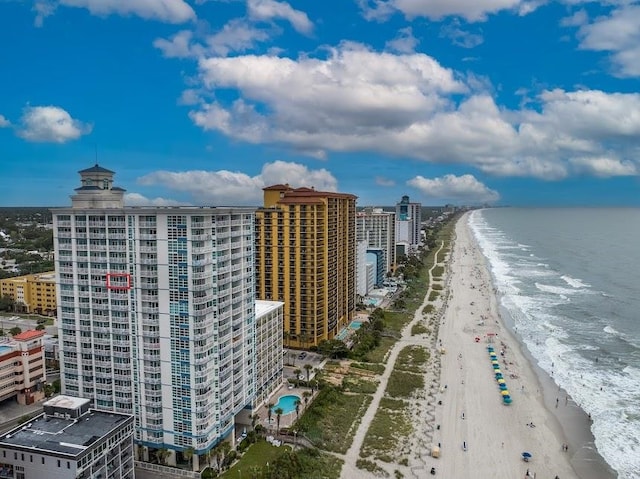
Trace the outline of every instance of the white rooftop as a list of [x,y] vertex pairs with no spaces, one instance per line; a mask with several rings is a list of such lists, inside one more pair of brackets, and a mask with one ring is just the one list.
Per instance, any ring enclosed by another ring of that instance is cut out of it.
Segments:
[[255,300],[255,308],[256,318],[260,317],[283,306],[285,303],[277,301]]
[[76,409],[86,404],[90,403],[90,399],[63,395],[59,395],[43,403],[43,406],[48,406],[64,408],[69,409]]

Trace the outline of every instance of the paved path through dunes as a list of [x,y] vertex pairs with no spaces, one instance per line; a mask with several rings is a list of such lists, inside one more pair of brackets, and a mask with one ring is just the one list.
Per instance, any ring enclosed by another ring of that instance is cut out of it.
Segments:
[[[342,469],[341,475],[341,479],[349,479],[373,477],[378,477],[371,473],[361,470],[356,467],[356,462],[359,458],[360,451],[370,424],[373,420],[385,391],[387,386],[388,380],[394,368],[398,355],[403,348],[410,345],[425,345],[425,343],[431,343],[431,339],[427,340],[411,336],[411,327],[422,318],[423,309],[429,303],[428,299],[432,289],[432,282],[431,273],[438,263],[437,261],[438,255],[442,249],[443,242],[434,254],[434,265],[429,269],[430,277],[429,285],[422,304],[414,313],[414,317],[409,324],[404,327],[401,338],[391,349],[388,357],[385,369],[376,392],[367,410],[362,419],[356,432],[351,446],[344,457],[345,464]],[[405,469],[394,464],[393,469]]]

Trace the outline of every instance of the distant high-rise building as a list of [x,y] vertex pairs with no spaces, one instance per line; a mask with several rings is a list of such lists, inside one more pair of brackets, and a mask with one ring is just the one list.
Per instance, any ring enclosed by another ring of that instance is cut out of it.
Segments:
[[284,345],[304,348],[332,338],[351,321],[354,315],[356,302],[356,266],[355,195],[317,191],[311,188],[292,188],[287,185],[274,185],[264,189],[264,207],[256,211],[257,261],[257,296],[263,300],[275,300],[284,302]]
[[420,203],[410,203],[409,196],[404,195],[400,202],[396,204],[396,217],[395,228],[396,236],[395,240],[397,247],[397,254],[408,254],[417,249],[421,241],[421,211],[422,207]]
[[386,273],[394,270],[396,261],[395,250],[396,239],[395,238],[395,213],[383,211],[381,208],[373,208],[367,207],[363,211],[359,211],[356,216],[357,228],[357,241],[366,241],[369,248],[380,249],[383,254],[383,264],[378,266]]
[[0,279],[0,296],[8,296],[12,298],[18,311],[47,315],[54,315],[56,312],[56,293],[55,272],[48,272],[46,273],[32,274],[15,277]]
[[144,460],[152,450],[167,449],[172,453],[166,462],[175,462],[175,451],[194,449],[193,468],[198,469],[198,458],[233,431],[235,414],[253,402],[256,392],[255,376],[254,243],[255,208],[179,207],[124,207],[124,189],[113,186],[113,172],[96,165],[80,172],[81,184],[72,197],[72,207],[53,209],[58,311],[61,378],[63,393],[91,399],[96,408],[135,415],[135,443],[145,447]]
[[256,395],[254,405],[256,409],[266,403],[268,399],[283,383],[283,341],[284,303],[276,301],[262,301],[258,300],[255,302],[256,318]]

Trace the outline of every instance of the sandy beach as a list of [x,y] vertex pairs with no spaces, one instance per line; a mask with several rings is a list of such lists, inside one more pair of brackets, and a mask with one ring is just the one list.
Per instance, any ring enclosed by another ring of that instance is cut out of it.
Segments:
[[[550,479],[612,479],[616,476],[595,449],[588,416],[539,368],[504,323],[486,262],[467,223],[467,215],[457,221],[450,256],[445,258],[437,249],[437,265],[445,267],[445,276],[437,281],[443,293],[434,303],[437,332],[412,336],[411,327],[421,321],[434,283],[430,283],[421,306],[416,310],[413,320],[403,329],[402,336],[389,352],[386,367],[377,390],[358,427],[351,446],[343,458],[342,479],[380,477],[356,467],[363,441],[376,412],[399,353],[405,347],[414,345],[429,348],[432,358],[425,379],[425,389],[412,399],[414,431],[411,437],[398,443],[398,455],[408,457],[408,464],[375,462],[390,478],[398,471],[404,477],[425,478],[434,467],[437,476],[452,479],[498,478],[503,479],[531,478]],[[505,406],[495,375],[488,349],[493,347],[512,400],[511,404]],[[434,446],[439,447],[439,458],[431,455]],[[530,461],[523,461],[523,451],[531,455]]]
[[[599,455],[578,450],[589,443],[588,419],[561,390],[548,391],[554,387],[552,381],[542,384],[536,370],[501,320],[496,297],[485,261],[468,226],[466,215],[456,225],[455,244],[449,259],[448,302],[440,323],[438,342],[446,351],[441,360],[441,386],[435,422],[440,426],[433,439],[441,444],[441,458],[431,460],[437,464],[437,474],[449,478],[474,478],[478,477],[519,478],[529,477],[566,479],[571,478],[591,479],[611,477]],[[487,348],[493,345],[513,402],[509,406],[503,403]],[[557,408],[567,419],[563,424],[552,410]],[[526,463],[522,457],[522,452],[529,452],[533,457]],[[571,424],[573,428],[567,436],[563,427]]]

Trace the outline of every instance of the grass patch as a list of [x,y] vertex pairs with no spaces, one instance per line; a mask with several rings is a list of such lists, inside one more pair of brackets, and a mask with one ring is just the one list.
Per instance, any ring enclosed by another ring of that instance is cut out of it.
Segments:
[[380,477],[388,477],[388,473],[384,469],[379,466],[373,461],[368,460],[364,459],[358,459],[356,462],[356,467],[359,469],[368,471]]
[[440,295],[441,294],[437,291],[431,291],[431,292],[429,295],[429,296],[428,300],[432,302],[436,300]]
[[442,291],[443,290],[443,286],[444,285],[435,283],[431,285],[432,290],[438,291]]
[[422,334],[429,334],[431,330],[427,328],[422,322],[418,322],[412,326],[411,333],[412,336],[414,336]]
[[384,311],[384,320],[385,330],[394,331],[392,332],[400,333],[403,327],[411,321],[414,312],[398,312]]
[[[262,443],[269,445],[265,440],[252,446],[234,466],[219,477],[227,479],[235,479],[239,477],[285,477],[293,479],[339,479],[343,464],[342,460],[331,455],[322,453],[316,449],[301,449],[294,452],[288,446],[277,448],[270,446],[275,449],[275,453],[261,449],[252,450]],[[263,454],[265,451],[268,455]]]
[[356,369],[360,369],[373,372],[379,375],[383,374],[385,369],[384,365],[380,364],[364,363],[359,363],[353,362],[355,363],[351,363],[350,368]]
[[297,422],[298,427],[308,439],[312,441],[316,446],[329,451],[345,453],[351,444],[356,428],[351,426],[357,423],[371,401],[371,396],[361,394],[345,395],[333,386],[325,386]]
[[[444,267],[439,265],[437,267],[436,265],[432,271],[433,276],[436,277],[441,277],[444,273]],[[444,256],[444,251],[441,251],[440,254]]]
[[398,455],[398,446],[402,443],[401,439],[410,435],[413,431],[409,416],[406,410],[408,404],[404,401],[395,399],[383,398],[380,403],[380,406],[369,428],[361,449],[360,456],[364,458],[372,456],[385,462],[395,462],[401,459]]
[[264,468],[265,472],[267,462],[273,463],[275,459],[285,451],[290,449],[288,446],[276,447],[265,441],[259,441],[249,447],[236,464],[220,476],[222,478],[235,478],[239,477],[238,470],[242,471],[243,474],[246,473],[246,477],[251,477],[250,470],[255,467]]
[[395,369],[403,371],[417,373],[421,373],[425,371],[424,365],[428,362],[430,355],[429,351],[425,347],[419,346],[409,346],[402,349],[399,354],[396,362]]
[[345,377],[342,383],[343,387],[346,392],[366,394],[374,394],[377,390],[379,384],[379,380],[374,380],[364,379],[356,377]]
[[415,391],[419,390],[424,388],[424,379],[422,375],[398,370],[394,369],[391,373],[388,381],[387,388],[385,392],[388,396],[396,398],[411,398]]
[[426,304],[423,310],[423,314],[429,314],[433,312],[434,312],[435,308],[434,305],[430,304]]
[[390,350],[397,341],[397,339],[388,337],[381,337],[379,346],[378,346],[367,354],[368,362],[373,363],[384,363],[386,360],[386,356]]

